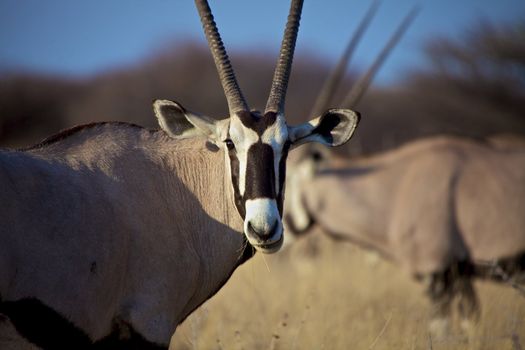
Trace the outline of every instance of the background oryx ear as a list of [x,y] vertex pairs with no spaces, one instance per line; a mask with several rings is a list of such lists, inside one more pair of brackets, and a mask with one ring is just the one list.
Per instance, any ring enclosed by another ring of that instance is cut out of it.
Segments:
[[218,132],[217,123],[219,122],[211,118],[203,115],[199,115],[188,111],[178,103],[168,100],[155,100],[153,104],[154,111],[160,126],[168,135],[174,138],[187,138],[199,136],[205,136],[212,140],[215,140]]
[[344,144],[350,139],[354,132],[360,119],[359,113],[348,109],[329,109],[322,115],[306,123],[293,127],[289,127],[289,132],[290,138],[294,146],[309,142],[317,142],[329,146],[338,146]]

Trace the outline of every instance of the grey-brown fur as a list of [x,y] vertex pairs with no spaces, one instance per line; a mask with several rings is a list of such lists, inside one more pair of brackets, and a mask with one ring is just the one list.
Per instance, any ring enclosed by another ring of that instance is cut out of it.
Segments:
[[242,233],[242,221],[233,204],[223,151],[213,153],[207,150],[204,138],[173,140],[162,131],[152,132],[145,129],[117,124],[107,123],[80,129],[73,135],[24,152],[4,151],[0,153],[0,294],[3,302],[34,297],[61,314],[95,341],[108,336],[117,321],[131,325],[135,331],[151,342],[167,346],[175,327],[193,310],[217,291],[238,265],[245,243]]
[[298,159],[289,163],[288,200],[285,207],[285,219],[292,222],[297,230],[306,228],[311,219],[326,232],[340,239],[351,241],[375,250],[400,265],[405,271],[426,281],[429,295],[435,304],[435,321],[446,321],[452,300],[457,295],[460,299],[460,311],[464,319],[475,318],[478,311],[477,298],[470,279],[483,270],[485,277],[487,270],[482,263],[506,261],[508,273],[518,273],[524,268],[525,238],[525,147],[514,147],[523,143],[508,137],[497,139],[498,143],[480,142],[456,137],[440,136],[412,142],[397,149],[370,157],[348,160],[316,160],[310,155],[295,155]]

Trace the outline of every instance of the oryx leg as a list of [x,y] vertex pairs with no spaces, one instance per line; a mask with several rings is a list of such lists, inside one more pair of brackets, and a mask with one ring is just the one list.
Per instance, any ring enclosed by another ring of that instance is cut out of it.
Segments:
[[426,293],[430,300],[431,304],[431,317],[429,325],[429,333],[435,338],[443,338],[450,333],[451,306],[454,296],[454,290],[450,271],[448,268],[446,271],[433,273],[425,278],[426,284]]
[[478,298],[471,279],[469,276],[462,276],[457,279],[455,287],[456,288],[456,292],[459,298],[458,304],[458,308],[460,319],[460,325],[462,330],[468,334],[473,331],[473,326],[476,324],[480,317],[480,311]]

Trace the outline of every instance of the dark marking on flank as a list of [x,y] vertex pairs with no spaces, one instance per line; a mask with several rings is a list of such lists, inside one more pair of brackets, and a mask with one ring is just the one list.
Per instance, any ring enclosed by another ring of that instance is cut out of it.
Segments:
[[0,312],[8,317],[20,335],[27,339],[30,342],[45,350],[52,349],[87,349],[92,343],[88,336],[67,319],[35,298],[26,298],[16,301],[5,301],[0,304]]
[[476,261],[473,263],[476,277],[491,279],[498,282],[506,282],[504,278],[516,279],[519,281],[525,279],[525,251],[512,256],[503,257],[491,262],[482,262]]
[[96,274],[97,270],[97,265],[96,261],[93,261],[90,266],[90,271],[92,274]]
[[113,330],[108,336],[97,342],[93,342],[84,331],[80,329],[62,315],[35,298],[25,298],[15,301],[5,301],[0,303],[0,314],[7,316],[19,334],[30,342],[44,350],[70,349],[81,350],[93,349],[98,350],[122,350],[126,349],[167,350],[167,346],[158,345],[148,341],[138,333],[128,324],[114,320]]

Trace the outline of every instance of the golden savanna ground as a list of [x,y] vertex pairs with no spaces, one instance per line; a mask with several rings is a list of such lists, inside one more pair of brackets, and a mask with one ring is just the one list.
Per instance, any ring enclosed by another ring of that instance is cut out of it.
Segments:
[[[429,304],[424,295],[422,285],[414,281],[393,264],[382,260],[348,243],[334,242],[325,237],[312,235],[297,242],[288,249],[271,256],[258,255],[238,269],[220,292],[189,317],[178,329],[172,340],[172,349],[338,349],[525,349],[525,298],[509,286],[486,282],[476,282],[482,307],[482,319],[473,331],[469,341],[459,331],[440,341],[430,338],[427,329]],[[318,240],[318,255],[310,259],[303,254],[309,240]]]

